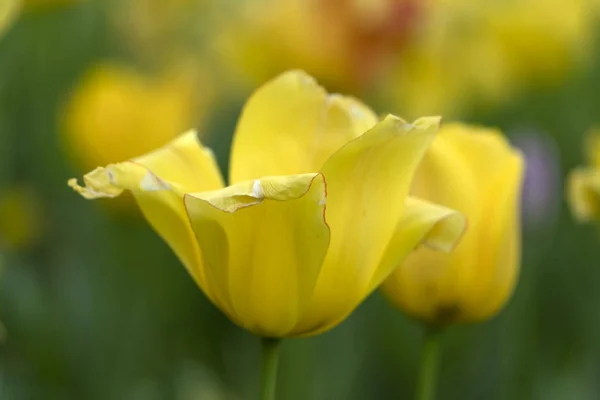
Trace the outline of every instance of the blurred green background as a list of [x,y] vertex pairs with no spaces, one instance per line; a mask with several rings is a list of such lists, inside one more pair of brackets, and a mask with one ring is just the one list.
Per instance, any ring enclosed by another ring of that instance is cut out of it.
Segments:
[[[520,283],[507,307],[488,323],[450,328],[445,337],[438,399],[600,399],[600,240],[594,227],[575,224],[563,199],[563,181],[571,167],[584,163],[583,134],[600,121],[600,45],[596,42],[598,5],[592,1],[544,3],[537,0],[479,2],[463,0],[421,2],[414,0],[382,0],[371,3],[347,0],[291,1],[289,8],[276,1],[140,0],[88,1],[0,0],[0,21],[7,26],[0,30],[0,281],[0,399],[256,399],[260,357],[259,340],[235,326],[209,303],[168,248],[141,218],[130,198],[114,203],[84,201],[66,186],[66,180],[100,165],[138,155],[159,146],[187,128],[196,126],[203,141],[214,149],[224,170],[236,121],[247,94],[266,79],[287,68],[305,68],[329,88],[367,98],[378,112],[393,112],[409,118],[430,114],[500,127],[527,155],[528,169],[523,201],[523,259]],[[376,292],[343,324],[318,338],[285,340],[277,395],[282,399],[411,399],[415,385],[421,336],[420,326],[389,306]]]

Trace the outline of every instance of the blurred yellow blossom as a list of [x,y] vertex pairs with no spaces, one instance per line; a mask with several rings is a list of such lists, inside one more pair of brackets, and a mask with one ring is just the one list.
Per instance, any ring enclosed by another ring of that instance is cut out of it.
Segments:
[[600,129],[595,128],[588,134],[585,146],[589,166],[576,168],[569,175],[567,189],[567,196],[572,212],[576,219],[583,222],[596,221],[600,220]]
[[67,146],[83,169],[88,169],[141,155],[165,144],[182,131],[200,123],[204,114],[211,91],[206,87],[199,87],[197,77],[185,68],[175,68],[162,75],[151,75],[143,74],[127,66],[113,63],[104,63],[95,66],[89,70],[75,88],[63,113],[62,129]]
[[232,72],[240,74],[253,82],[261,82],[274,75],[290,68],[302,68],[334,87],[357,91],[363,90],[382,73],[386,66],[386,59],[405,43],[417,21],[423,3],[418,0],[332,0],[315,1],[295,0],[286,1],[261,0],[243,3],[236,18],[231,18],[219,41],[219,50]]
[[193,131],[183,135],[164,147],[141,157],[95,170],[85,175],[83,188],[73,178],[68,184],[87,199],[118,196],[124,191],[131,192],[149,222],[175,252],[207,297],[238,325],[258,335],[270,338],[312,335],[329,330],[344,320],[393,270],[416,247],[423,243],[440,250],[450,250],[466,226],[464,217],[453,210],[407,196],[414,172],[438,129],[439,117],[422,118],[411,124],[391,115],[380,122],[369,108],[353,98],[329,94],[310,77],[297,70],[281,75],[262,86],[247,101],[236,129],[230,162],[229,179],[231,186],[225,187],[211,151],[201,145]]
[[465,0],[433,0],[425,7],[422,27],[412,40],[398,56],[396,67],[392,68],[394,78],[393,83],[386,81],[383,90],[400,104],[403,110],[416,115],[424,111],[447,114],[458,113],[476,100],[492,104],[504,101],[523,87],[538,84],[552,84],[564,78],[566,72],[585,61],[594,35],[594,24],[598,19],[598,10],[594,0],[517,0],[497,2]]
[[381,288],[393,304],[408,314],[433,325],[484,320],[496,314],[509,298],[517,281],[521,255],[520,208],[520,196],[523,174],[523,160],[519,152],[512,148],[499,131],[457,124],[443,125],[418,169],[411,194],[461,211],[469,218],[469,226],[466,233],[453,252],[444,254],[423,247],[412,253],[402,265],[394,271]]
[[31,187],[23,186],[14,186],[0,191],[0,251],[15,251],[22,250],[34,244],[41,234],[43,223],[41,205],[35,192]]
[[107,0],[109,18],[111,23],[128,52],[135,55],[137,59],[156,65],[164,65],[165,61],[184,56],[197,59],[205,67],[210,59],[203,50],[206,42],[212,42],[213,38],[208,33],[215,23],[219,23],[220,19],[213,16],[215,9],[227,8],[222,2],[213,2],[206,0]]
[[243,81],[262,82],[272,75],[290,68],[303,68],[334,87],[357,92],[374,91],[391,103],[399,104],[402,110],[412,116],[433,113],[446,115],[459,113],[472,104],[496,105],[506,101],[527,86],[553,84],[563,80],[567,72],[584,63],[593,47],[594,27],[599,15],[596,0],[519,0],[493,1],[459,0],[341,0],[291,1],[260,0],[241,2],[242,6],[219,27],[216,46],[231,74],[241,76]]

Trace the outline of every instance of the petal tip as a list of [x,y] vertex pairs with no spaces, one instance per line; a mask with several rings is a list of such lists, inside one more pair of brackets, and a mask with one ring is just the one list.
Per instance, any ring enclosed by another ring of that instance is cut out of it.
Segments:
[[382,124],[389,124],[393,126],[397,130],[402,133],[409,132],[414,130],[423,131],[432,130],[436,133],[439,128],[441,123],[441,117],[439,116],[423,117],[418,119],[411,123],[393,114],[387,114],[382,120]]
[[270,83],[277,83],[283,81],[293,82],[297,83],[301,87],[319,87],[317,80],[305,71],[301,69],[294,69],[283,72],[275,77],[266,84],[267,85]]
[[456,211],[451,211],[445,216],[439,219],[431,229],[423,240],[423,244],[433,250],[448,253],[452,252],[459,243],[468,228],[468,221],[465,215]]
[[122,193],[123,189],[115,185],[115,178],[111,169],[99,167],[84,176],[84,180],[85,186],[79,185],[76,178],[72,178],[67,181],[67,185],[86,199],[113,198],[118,196]]
[[413,124],[416,127],[420,129],[426,130],[427,129],[433,128],[437,130],[440,126],[442,118],[441,116],[428,116],[426,117],[422,117],[414,121]]

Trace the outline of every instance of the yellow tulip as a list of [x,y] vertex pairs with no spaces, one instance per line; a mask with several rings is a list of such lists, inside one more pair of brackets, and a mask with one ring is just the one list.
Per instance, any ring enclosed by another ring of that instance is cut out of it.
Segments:
[[463,238],[451,254],[442,254],[423,247],[410,255],[383,284],[382,289],[393,304],[410,315],[433,325],[485,320],[496,314],[509,298],[517,281],[520,261],[520,216],[519,209],[523,170],[523,157],[510,146],[499,131],[456,124],[444,125],[427,153],[416,174],[412,194],[457,210],[465,214],[469,221],[469,226]]
[[126,46],[128,52],[137,58],[153,65],[162,65],[163,61],[182,57],[202,59],[202,66],[207,65],[207,53],[200,50],[205,46],[203,40],[211,41],[210,37],[204,33],[215,21],[222,22],[213,15],[213,7],[222,6],[221,2],[216,2],[205,0],[121,0],[108,2],[108,15],[109,23],[116,29],[122,45]]
[[143,154],[167,143],[184,130],[195,124],[196,99],[193,89],[193,78],[179,70],[159,76],[150,76],[141,74],[126,66],[114,63],[104,63],[95,66],[88,71],[76,87],[64,110],[61,127],[66,145],[80,166],[86,170]]
[[354,99],[328,93],[303,72],[292,71],[282,74],[257,90],[246,103],[235,133],[230,164],[230,186],[225,187],[211,152],[200,144],[194,132],[188,132],[163,148],[133,160],[96,169],[84,177],[85,187],[78,186],[74,178],[68,183],[85,198],[114,197],[127,190],[133,194],[148,221],[171,247],[208,298],[234,322],[253,333],[266,337],[308,336],[325,331],[341,322],[367,295],[371,293],[414,248],[422,243],[441,250],[450,250],[466,225],[464,217],[455,211],[407,196],[413,175],[425,151],[438,129],[439,118],[422,118],[411,124],[391,115],[379,123],[372,111]]
[[385,84],[384,89],[390,97],[398,101],[406,112],[417,114],[425,110],[442,114],[459,113],[475,101],[489,105],[495,105],[514,98],[514,94],[524,87],[536,85],[550,85],[562,82],[567,76],[568,72],[589,62],[594,49],[594,34],[599,15],[595,0],[524,0],[499,2],[466,0],[433,0],[425,5],[420,31],[398,54],[398,61],[389,69],[393,72]]
[[290,0],[286,1],[270,0],[258,0],[248,7],[239,7],[236,19],[229,15],[224,30],[221,24],[217,49],[227,68],[231,68],[234,75],[239,75],[253,82],[264,80],[289,68],[302,68],[334,86],[360,92],[369,87],[387,68],[390,60],[406,42],[409,35],[418,25],[418,17],[422,8],[421,2],[417,0],[344,0],[320,1]]
[[568,180],[568,200],[575,218],[583,223],[600,219],[600,131],[596,129],[591,131],[587,137],[586,144],[587,157],[591,166],[583,167],[579,167],[572,171]]

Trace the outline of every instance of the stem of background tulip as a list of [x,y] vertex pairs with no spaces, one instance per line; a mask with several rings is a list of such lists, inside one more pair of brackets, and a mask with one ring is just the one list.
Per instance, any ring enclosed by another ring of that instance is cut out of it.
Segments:
[[275,398],[278,365],[280,345],[281,340],[274,338],[261,338],[263,363],[262,367],[261,400],[274,400]]
[[435,400],[439,361],[439,350],[440,345],[439,340],[440,334],[440,330],[430,327],[425,327],[425,332],[421,355],[419,374],[417,385],[416,400]]

